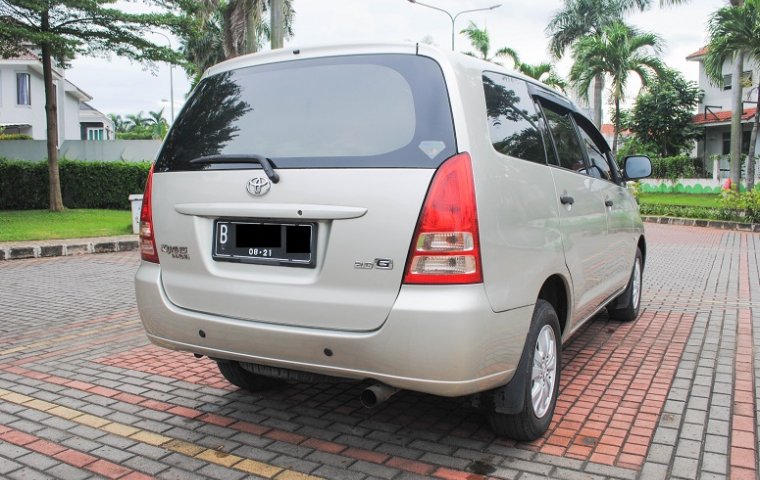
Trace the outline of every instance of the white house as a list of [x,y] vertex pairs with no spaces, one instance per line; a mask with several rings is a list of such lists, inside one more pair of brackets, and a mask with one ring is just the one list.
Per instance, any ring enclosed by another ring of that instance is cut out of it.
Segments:
[[[36,54],[28,49],[16,57],[7,59],[0,59],[0,127],[6,133],[18,133],[30,135],[34,140],[45,140],[47,136],[45,109],[45,98],[42,63]],[[88,103],[93,98],[65,78],[65,70],[54,68],[53,74],[58,110],[58,133],[59,143],[68,140],[106,140],[114,138],[114,126],[108,117],[91,107]]]
[[[695,61],[699,63],[699,87],[704,90],[705,94],[698,107],[698,112],[693,119],[694,123],[704,127],[704,137],[697,142],[697,156],[703,159],[705,165],[708,170],[714,170],[713,162],[718,159],[718,165],[721,172],[720,178],[728,176],[729,165],[728,158],[730,151],[730,128],[732,112],[732,93],[731,86],[732,80],[733,64],[731,60],[726,61],[723,67],[723,80],[720,85],[715,85],[707,78],[704,62],[708,47],[704,47],[686,57],[689,61]],[[747,86],[743,88],[742,96],[745,102],[742,114],[743,135],[742,148],[743,153],[748,153],[753,118],[756,110],[757,88],[751,85],[757,85],[760,72],[759,66],[751,59],[745,59],[745,63],[743,77]]]

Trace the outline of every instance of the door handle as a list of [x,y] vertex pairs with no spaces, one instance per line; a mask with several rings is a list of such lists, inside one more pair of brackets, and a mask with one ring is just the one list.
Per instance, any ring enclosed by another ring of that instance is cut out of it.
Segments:
[[564,194],[560,196],[560,202],[564,205],[570,205],[574,204],[574,199],[573,197],[569,195]]
[[613,201],[611,200],[605,200],[605,202],[604,202],[606,207],[612,207],[613,205]]

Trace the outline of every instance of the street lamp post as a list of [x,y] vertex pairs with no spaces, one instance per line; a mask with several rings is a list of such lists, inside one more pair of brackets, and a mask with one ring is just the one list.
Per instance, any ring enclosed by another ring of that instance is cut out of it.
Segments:
[[[173,77],[173,63],[169,62],[170,84],[170,112],[172,124],[173,124],[175,118],[174,103]],[[172,49],[171,41],[168,36],[160,32],[153,32],[165,38],[167,41],[170,49]]]
[[453,52],[455,49],[455,23],[457,18],[461,15],[465,13],[470,13],[474,12],[483,11],[493,10],[500,7],[502,4],[498,4],[487,7],[475,9],[472,9],[461,11],[453,15],[446,10],[438,7],[420,2],[416,0],[406,0],[409,2],[418,5],[426,7],[445,13],[450,19],[452,24],[451,43],[451,48]]

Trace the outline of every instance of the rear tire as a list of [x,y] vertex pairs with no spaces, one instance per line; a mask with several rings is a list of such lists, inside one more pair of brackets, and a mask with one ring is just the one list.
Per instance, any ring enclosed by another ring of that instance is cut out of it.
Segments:
[[642,280],[643,268],[643,257],[641,251],[637,248],[633,267],[630,279],[625,291],[606,308],[611,319],[627,322],[635,320],[639,316],[641,293],[643,284]]
[[535,307],[523,355],[527,355],[524,369],[515,373],[515,375],[526,375],[524,406],[522,411],[516,414],[506,414],[495,412],[489,413],[489,422],[496,435],[508,437],[520,441],[531,441],[539,437],[547,430],[553,415],[558,395],[561,365],[561,338],[558,318],[552,304],[539,298]]
[[242,368],[238,362],[230,361],[217,361],[217,365],[219,370],[226,380],[232,384],[242,389],[252,392],[257,392],[267,390],[282,384],[278,380],[254,374]]

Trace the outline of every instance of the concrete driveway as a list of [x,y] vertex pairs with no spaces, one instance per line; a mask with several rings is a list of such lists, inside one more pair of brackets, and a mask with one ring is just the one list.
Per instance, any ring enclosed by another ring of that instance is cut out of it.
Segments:
[[760,378],[760,241],[759,235],[710,229],[647,224],[648,248],[642,316],[634,323],[620,324],[601,314],[580,331],[565,348],[560,397],[551,431],[534,443],[518,444],[492,436],[483,416],[464,401],[403,392],[373,411],[363,409],[358,400],[361,384],[292,385],[264,394],[248,394],[226,384],[210,361],[148,345],[142,330],[134,301],[132,278],[140,258],[133,252],[0,262],[0,477],[24,479],[47,478],[218,478],[357,478],[527,479],[536,478],[707,478],[756,479],[758,470],[758,401]]

